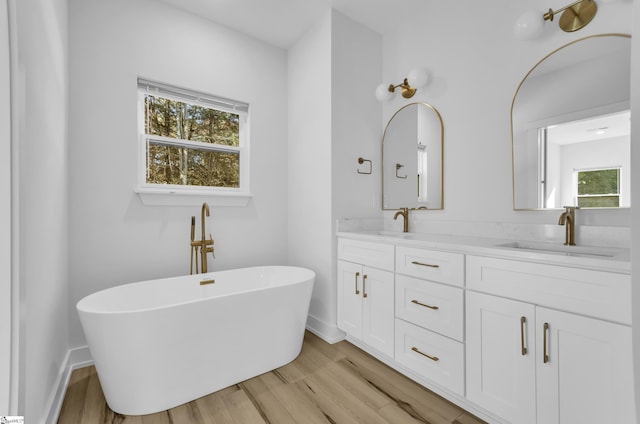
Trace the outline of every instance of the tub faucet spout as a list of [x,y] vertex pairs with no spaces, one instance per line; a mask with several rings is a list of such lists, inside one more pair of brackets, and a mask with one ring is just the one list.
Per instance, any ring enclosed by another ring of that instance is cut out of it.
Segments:
[[214,241],[211,235],[209,235],[209,239],[206,238],[205,217],[211,216],[208,204],[206,202],[202,204],[201,215],[201,240],[194,240],[195,217],[192,217],[191,232],[191,257],[192,255],[191,264],[191,273],[193,273],[193,263],[194,249],[195,253],[196,273],[198,273],[198,256],[200,256],[200,273],[208,273],[207,254],[211,253],[214,258],[214,246],[213,248]]
[[208,204],[206,202],[202,204],[201,217],[201,236],[202,234],[201,243],[201,255],[202,273],[208,273],[207,258],[207,253],[212,253],[213,256],[214,249],[213,247],[214,241],[210,235],[210,239],[206,239],[205,224],[205,216],[209,217],[210,213]]
[[205,201],[202,206],[201,213],[201,233],[202,237],[201,240],[205,240],[205,233],[206,235],[205,228],[205,214],[207,218],[208,217],[210,216],[210,212],[208,204]]

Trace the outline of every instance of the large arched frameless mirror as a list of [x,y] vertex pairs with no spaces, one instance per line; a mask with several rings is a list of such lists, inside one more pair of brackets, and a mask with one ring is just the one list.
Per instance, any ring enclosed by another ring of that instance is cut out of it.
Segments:
[[400,108],[391,118],[385,129],[382,142],[383,167],[382,172],[382,208],[386,210],[403,208],[422,209],[443,209],[443,152],[444,130],[441,115],[433,106],[425,103],[411,103]]
[[514,96],[511,111],[513,175],[513,206],[515,210],[558,209],[568,205],[576,205],[582,208],[613,208],[630,207],[630,36],[623,34],[602,34],[579,39],[552,52],[537,63],[527,74],[518,87]]

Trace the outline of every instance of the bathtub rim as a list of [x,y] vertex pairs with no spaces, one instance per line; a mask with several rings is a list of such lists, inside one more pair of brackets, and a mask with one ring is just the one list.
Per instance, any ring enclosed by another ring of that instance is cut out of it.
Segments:
[[[139,313],[156,311],[166,308],[179,307],[199,302],[210,299],[222,299],[227,297],[240,295],[244,293],[250,293],[298,284],[303,284],[310,281],[315,282],[316,272],[306,267],[286,265],[259,265],[231,269],[214,271],[203,274],[189,274],[138,281],[120,284],[93,292],[85,296],[78,301],[75,306],[76,310],[79,315],[83,314],[110,315]],[[309,274],[305,278],[297,279],[285,284],[269,287],[260,286],[245,290],[226,293],[208,297],[195,297],[189,300],[155,306],[140,308],[132,308],[124,310],[99,310],[83,308],[81,304],[90,302],[87,299],[100,296],[103,292],[122,290],[124,286],[131,286],[148,285],[158,281],[177,280],[181,278],[187,278],[195,280],[204,280],[218,274],[223,273],[244,270],[269,269],[276,269],[276,268],[301,270]]]

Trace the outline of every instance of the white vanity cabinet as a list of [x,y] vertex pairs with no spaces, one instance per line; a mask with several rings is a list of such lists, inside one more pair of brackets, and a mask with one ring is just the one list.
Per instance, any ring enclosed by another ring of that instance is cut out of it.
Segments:
[[462,288],[464,283],[464,254],[401,246],[396,246],[396,331],[395,360],[419,376],[429,380],[452,392],[460,395],[464,395],[464,292]]
[[338,239],[338,327],[349,335],[363,342],[390,357],[394,356],[394,246],[390,244],[375,243],[348,239]]
[[470,255],[467,259],[466,332],[467,399],[512,423],[546,424],[635,423],[633,399],[630,288],[630,275]]
[[466,372],[467,398],[477,404],[512,423],[529,424],[536,424],[536,388],[534,335],[535,317],[535,306],[527,303],[510,300],[496,296],[467,291],[466,296]]

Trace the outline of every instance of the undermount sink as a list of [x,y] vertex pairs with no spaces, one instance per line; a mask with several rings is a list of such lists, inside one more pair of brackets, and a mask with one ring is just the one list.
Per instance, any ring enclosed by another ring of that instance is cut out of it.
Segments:
[[366,234],[383,236],[399,238],[407,238],[407,237],[410,233],[399,232],[395,231],[379,230],[376,230],[372,231],[365,231],[364,233]]
[[573,246],[554,244],[542,242],[535,242],[515,241],[497,245],[498,247],[502,247],[532,251],[558,255],[582,257],[594,257],[609,258],[617,256],[620,252],[614,248],[605,248],[589,246]]

